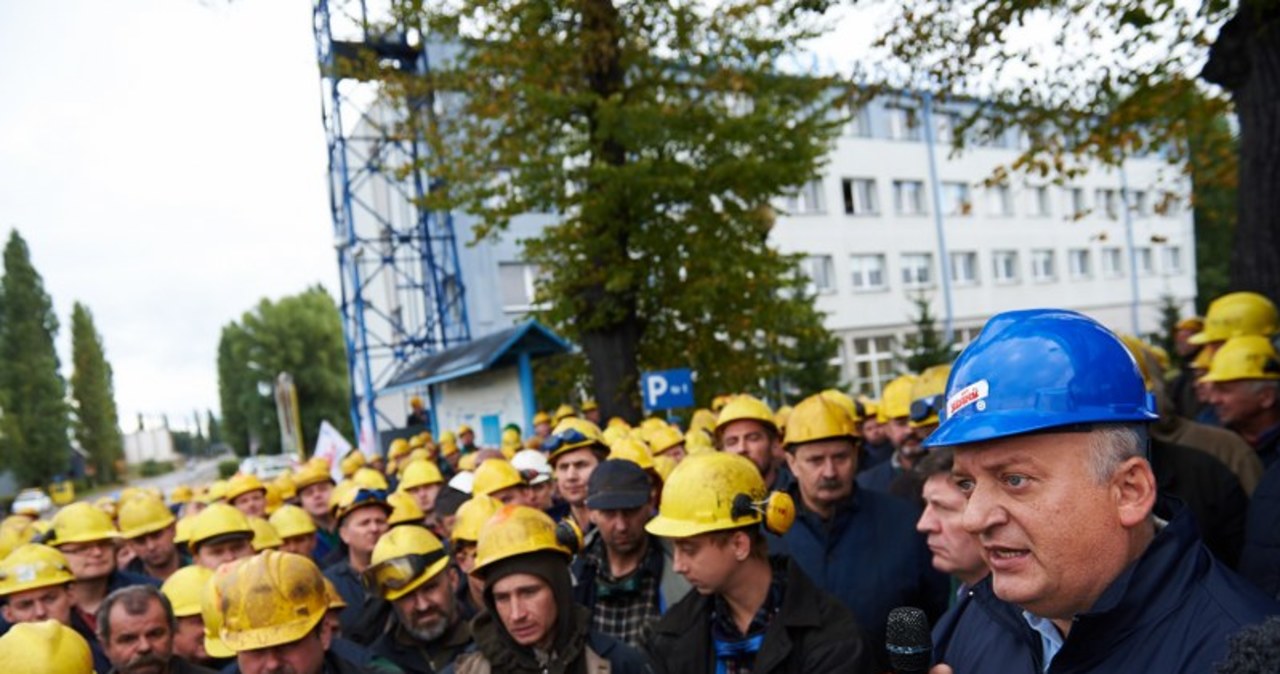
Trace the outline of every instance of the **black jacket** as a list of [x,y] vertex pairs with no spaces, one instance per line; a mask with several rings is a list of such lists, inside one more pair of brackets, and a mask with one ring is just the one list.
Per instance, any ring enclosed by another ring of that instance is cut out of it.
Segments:
[[[768,626],[761,649],[756,656],[752,674],[818,674],[836,672],[855,674],[872,672],[872,657],[861,630],[848,609],[832,596],[818,589],[793,560],[783,558],[787,577],[781,609]],[[655,671],[661,674],[703,674],[716,671],[710,624],[714,598],[692,592],[668,611],[656,625],[647,649]]]
[[372,644],[370,649],[374,657],[387,661],[397,666],[407,674],[432,674],[443,669],[468,648],[472,641],[469,623],[460,617],[448,631],[432,643],[424,643],[404,630],[398,618],[393,618],[392,627]]
[[1220,461],[1206,453],[1183,446],[1152,439],[1150,459],[1161,499],[1155,513],[1166,520],[1172,519],[1176,506],[1165,501],[1170,495],[1182,502],[1194,515],[1201,538],[1212,553],[1230,568],[1237,568],[1244,543],[1246,514],[1250,504],[1237,476]]

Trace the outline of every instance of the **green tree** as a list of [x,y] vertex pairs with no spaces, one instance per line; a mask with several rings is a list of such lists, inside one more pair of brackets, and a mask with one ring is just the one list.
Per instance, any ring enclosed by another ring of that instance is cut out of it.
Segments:
[[278,453],[280,449],[279,432],[272,385],[279,372],[290,372],[297,387],[303,433],[315,433],[322,420],[327,420],[350,438],[351,432],[349,409],[349,387],[340,317],[332,298],[322,287],[316,286],[300,294],[283,298],[275,302],[265,299],[235,322],[224,326],[218,352],[219,390],[227,441],[239,455],[246,455],[250,446],[256,442],[262,453]]
[[921,293],[911,298],[917,312],[911,319],[915,327],[915,332],[906,336],[904,342],[904,350],[900,358],[907,370],[914,373],[920,373],[931,366],[951,363],[955,358],[955,343],[944,339],[936,327],[936,320],[932,313],[930,299]]
[[0,284],[0,391],[3,395],[6,432],[6,465],[12,468],[18,480],[25,485],[42,484],[68,469],[70,449],[68,430],[69,411],[65,398],[65,383],[59,372],[59,363],[54,344],[58,323],[41,277],[32,264],[28,245],[15,229],[4,248],[4,276]]
[[112,369],[106,358],[102,337],[98,332],[91,311],[77,301],[73,306],[71,323],[73,372],[70,380],[75,422],[74,431],[77,442],[89,455],[99,481],[114,482],[118,477],[115,470],[116,462],[123,459],[123,444],[114,394]]
[[1197,306],[1202,315],[1212,300],[1228,292],[1231,287],[1232,249],[1236,228],[1238,158],[1237,139],[1233,136],[1226,118],[1220,117],[1190,139],[1193,146],[1191,172],[1195,226]]
[[220,422],[214,415],[211,409],[206,411],[206,424],[208,436],[208,443],[211,448],[223,442]]
[[1163,295],[1160,301],[1160,332],[1152,336],[1151,343],[1164,349],[1170,358],[1170,370],[1179,369],[1182,365],[1182,358],[1177,354],[1175,336],[1177,323],[1181,320],[1180,305],[1176,298],[1169,295]]
[[582,347],[592,387],[604,416],[638,417],[638,374],[641,368],[691,366],[699,373],[698,394],[764,386],[775,372],[773,344],[783,343],[804,298],[783,292],[796,277],[795,261],[769,246],[773,199],[813,178],[842,120],[833,111],[834,80],[789,74],[782,63],[800,41],[815,34],[814,23],[788,13],[789,4],[776,0],[725,0],[713,9],[696,0],[666,2],[461,0],[455,3],[404,2],[403,22],[411,26],[430,25],[431,33],[458,46],[449,59],[434,61],[430,78],[408,78],[395,65],[368,55],[341,63],[344,74],[382,81],[394,108],[421,111],[405,117],[403,133],[425,134],[433,155],[423,166],[438,187],[428,198],[429,207],[468,212],[478,217],[477,237],[497,235],[520,213],[557,213],[559,221],[525,244],[526,258],[548,272],[540,291],[550,305],[541,317]]

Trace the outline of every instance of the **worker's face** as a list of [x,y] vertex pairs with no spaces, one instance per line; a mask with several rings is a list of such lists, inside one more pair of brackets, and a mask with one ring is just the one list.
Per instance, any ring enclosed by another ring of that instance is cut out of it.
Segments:
[[518,484],[493,492],[490,496],[505,505],[520,505],[531,506],[531,502],[528,485],[524,484]]
[[195,554],[196,563],[207,568],[214,570],[225,563],[250,557],[254,554],[251,544],[251,539],[247,537],[237,537],[208,543],[203,543],[197,547]]
[[283,551],[310,557],[316,546],[317,540],[315,534],[302,534],[304,535],[293,536],[283,539],[283,543],[280,549]]
[[472,542],[459,540],[454,542],[453,551],[454,560],[461,571],[465,574],[469,574],[474,569],[476,552],[476,543]]
[[600,460],[592,448],[581,448],[564,453],[556,458],[553,465],[553,469],[557,488],[562,498],[572,506],[581,506],[586,499],[588,480]]
[[529,486],[529,494],[530,506],[543,511],[549,510],[553,504],[553,497],[555,486],[554,480],[546,480],[540,483]]
[[1208,401],[1214,408],[1221,423],[1228,428],[1233,428],[1248,424],[1249,421],[1266,413],[1274,408],[1277,402],[1276,388],[1273,383],[1256,380],[1239,380],[1227,382],[1214,382],[1208,385]]
[[105,578],[115,569],[115,545],[111,539],[81,543],[69,543],[58,548],[65,556],[71,569],[77,580],[83,581]]
[[986,566],[982,556],[982,549],[977,538],[964,529],[962,521],[966,501],[965,494],[953,482],[950,474],[935,474],[926,479],[921,492],[925,505],[916,527],[925,537],[932,556],[932,566],[940,572],[956,576],[966,583],[971,584],[986,574]]
[[680,462],[684,459],[687,454],[685,444],[682,442],[671,447],[660,454],[669,458],[678,464]]
[[434,509],[436,499],[443,486],[439,484],[431,484],[412,487],[404,490],[414,499],[415,504],[425,513],[431,513]]
[[519,646],[548,648],[555,638],[554,629],[558,615],[558,607],[553,591],[546,581],[535,575],[523,573],[514,573],[501,578],[492,585],[492,594],[496,612],[504,627]]
[[358,508],[347,515],[343,520],[339,528],[339,536],[350,549],[360,554],[370,554],[379,539],[388,529],[386,511],[380,506],[371,505]]
[[239,495],[230,503],[248,517],[265,517],[266,500],[265,499],[265,490],[254,490],[247,493]]
[[1192,335],[1196,334],[1196,330],[1180,329],[1174,333],[1175,343],[1175,350],[1179,356],[1186,358],[1195,352],[1198,347],[1194,344],[1189,343],[1188,340]]
[[400,622],[411,635],[424,642],[431,642],[441,637],[458,619],[456,595],[457,581],[457,572],[451,568],[447,568],[430,580],[392,602]]
[[881,423],[873,416],[863,420],[862,432],[866,442],[870,444],[878,444],[884,442],[887,436],[887,426]]
[[761,475],[768,475],[772,469],[779,447],[776,434],[757,420],[741,419],[726,424],[719,432],[720,448],[728,453],[744,456],[755,464]]
[[905,446],[913,441],[911,429],[908,417],[898,417],[888,421],[886,425],[886,433],[891,443],[895,449],[902,453]]
[[201,663],[207,661],[209,657],[204,647],[204,624],[201,614],[177,618],[177,630],[174,636],[173,645],[173,654],[191,662]]
[[124,602],[116,602],[108,615],[110,630],[109,635],[99,634],[105,653],[114,666],[113,671],[125,674],[165,674],[169,669],[169,661],[172,654],[174,637],[165,608],[157,598],[148,602],[146,610],[136,615],[128,611]]
[[854,477],[857,471],[857,454],[854,442],[847,439],[836,438],[807,443],[797,446],[786,455],[789,466],[797,481],[802,498],[808,507],[820,513],[828,512],[837,504],[849,498],[853,491]]
[[301,507],[314,518],[324,519],[329,516],[329,502],[333,484],[327,481],[323,481],[306,487],[298,491]]
[[1099,481],[1093,470],[1092,440],[1087,433],[1045,433],[1011,437],[955,449],[954,482],[968,497],[962,519],[963,529],[978,537],[984,560],[991,571],[996,596],[1044,618],[1067,619],[1088,609],[1129,562],[1134,529],[1146,523],[1154,501],[1154,481],[1149,464],[1142,458],[1126,459],[1106,481]]
[[1,611],[6,621],[12,624],[27,622],[38,622],[46,620],[54,620],[64,625],[70,626],[73,603],[69,583],[57,586],[41,588],[17,592],[9,595]]
[[739,531],[726,535],[716,531],[673,541],[673,570],[682,575],[699,594],[710,595],[719,593],[730,586],[737,571],[750,552],[750,543],[746,534]]
[[643,549],[647,539],[647,534],[644,527],[651,517],[652,509],[648,504],[636,508],[595,510],[590,510],[590,519],[595,525],[607,550],[613,554],[622,555],[633,554]]
[[145,565],[152,568],[162,568],[172,563],[177,554],[177,550],[174,541],[177,526],[171,525],[161,530],[127,540],[127,545],[136,557],[142,559]]
[[237,664],[242,674],[320,674],[325,669],[324,656],[329,647],[331,634],[326,621],[321,620],[317,628],[299,640],[278,646],[261,649],[240,651],[236,655]]

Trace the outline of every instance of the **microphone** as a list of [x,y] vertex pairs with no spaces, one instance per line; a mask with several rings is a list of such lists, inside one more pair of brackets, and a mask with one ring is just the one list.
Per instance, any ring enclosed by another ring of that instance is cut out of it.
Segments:
[[886,645],[892,669],[900,674],[923,674],[928,671],[932,657],[932,642],[928,618],[921,609],[913,607],[897,607],[889,613],[886,629]]

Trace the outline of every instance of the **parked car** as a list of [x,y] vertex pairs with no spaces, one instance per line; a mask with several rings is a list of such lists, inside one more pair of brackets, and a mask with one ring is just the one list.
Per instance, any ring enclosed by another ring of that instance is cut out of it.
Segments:
[[12,513],[17,514],[25,514],[39,516],[52,509],[53,503],[49,496],[42,490],[38,488],[29,488],[21,491],[12,504]]
[[281,474],[292,471],[294,467],[293,457],[285,455],[258,455],[260,456],[246,458],[240,464],[240,473],[252,474],[264,481],[272,480]]

